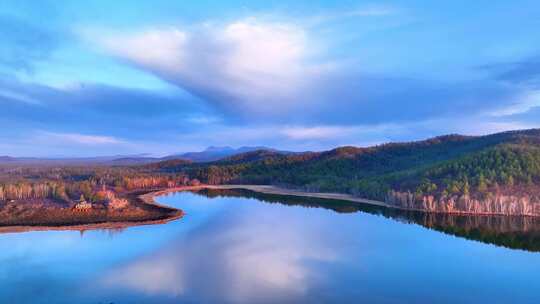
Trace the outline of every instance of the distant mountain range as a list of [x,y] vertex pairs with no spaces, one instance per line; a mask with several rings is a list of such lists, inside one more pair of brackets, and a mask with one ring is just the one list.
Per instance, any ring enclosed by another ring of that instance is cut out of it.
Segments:
[[15,158],[8,156],[0,156],[0,162],[11,162],[15,160]]
[[61,158],[63,157],[54,158],[26,157],[22,157],[0,156],[0,164],[25,165],[106,165],[115,164],[118,160],[119,163],[125,162],[122,160],[130,160],[134,163],[140,163],[146,160],[154,159],[155,161],[159,161],[161,159],[156,159],[142,155],[132,155],[130,156],[116,155],[110,156],[88,157],[69,157]]
[[189,160],[193,162],[209,162],[218,160],[222,159],[238,154],[261,150],[266,151],[270,151],[279,153],[284,154],[288,154],[292,152],[284,151],[278,151],[278,150],[262,146],[258,146],[252,147],[247,146],[241,147],[236,149],[228,146],[220,147],[212,146],[200,152],[191,152],[167,156],[162,159],[166,160],[175,159],[180,159]]
[[114,165],[121,166],[146,164],[164,161],[175,160],[181,160],[198,163],[215,161],[227,158],[236,155],[256,151],[269,151],[281,154],[289,154],[294,152],[282,151],[262,146],[233,148],[228,146],[220,147],[211,146],[202,151],[196,152],[189,152],[171,155],[163,157],[150,157],[145,154],[129,155],[121,155],[94,157],[68,158],[50,158],[22,157],[0,156],[0,164],[25,165]]

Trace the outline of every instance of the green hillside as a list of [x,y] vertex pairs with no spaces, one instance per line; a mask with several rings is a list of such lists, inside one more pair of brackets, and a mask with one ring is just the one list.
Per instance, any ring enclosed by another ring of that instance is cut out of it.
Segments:
[[422,141],[405,143],[392,143],[368,148],[342,147],[325,152],[292,154],[286,155],[269,151],[255,151],[237,155],[220,161],[203,164],[188,164],[182,163],[169,166],[162,164],[157,166],[164,171],[182,171],[209,184],[238,183],[275,184],[303,188],[310,191],[337,192],[349,193],[375,199],[383,199],[389,190],[411,191],[421,194],[464,194],[483,195],[496,191],[532,191],[540,180],[540,130],[532,130],[508,132],[479,137],[455,135],[442,136]]

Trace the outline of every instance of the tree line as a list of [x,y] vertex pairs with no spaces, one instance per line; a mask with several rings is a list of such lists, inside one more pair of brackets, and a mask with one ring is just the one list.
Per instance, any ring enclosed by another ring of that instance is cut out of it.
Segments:
[[92,202],[103,200],[103,193],[110,191],[117,193],[139,190],[177,187],[197,183],[198,181],[190,179],[187,175],[179,173],[164,174],[140,171],[132,168],[79,168],[67,167],[65,168],[23,168],[15,172],[11,171],[7,174],[0,174],[0,201],[13,200],[49,199],[60,201],[69,202],[77,200],[82,196]]

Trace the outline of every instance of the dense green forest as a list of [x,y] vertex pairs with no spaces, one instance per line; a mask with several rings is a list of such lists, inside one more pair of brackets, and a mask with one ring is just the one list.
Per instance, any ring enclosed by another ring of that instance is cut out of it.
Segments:
[[453,135],[443,136],[416,142],[386,144],[369,148],[341,147],[330,151],[313,153],[285,154],[268,151],[257,151],[241,154],[215,162],[201,164],[187,163],[159,163],[146,166],[146,169],[170,173],[181,172],[208,184],[241,183],[270,184],[301,188],[309,191],[342,192],[374,199],[384,199],[389,190],[408,191],[421,195],[431,195],[466,194],[474,196],[488,195],[495,192],[536,191],[540,178],[540,130],[527,130],[501,133],[480,137]]

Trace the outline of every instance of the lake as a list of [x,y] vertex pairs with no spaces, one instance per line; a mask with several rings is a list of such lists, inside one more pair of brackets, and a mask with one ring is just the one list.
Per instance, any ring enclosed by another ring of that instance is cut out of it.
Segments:
[[540,303],[540,223],[532,218],[478,217],[434,215],[385,209],[343,202],[257,194],[238,190],[206,190],[199,193],[184,192],[158,197],[157,202],[183,209],[186,213],[185,218],[163,225],[133,227],[125,230],[31,232],[0,235],[0,303],[422,303]]

